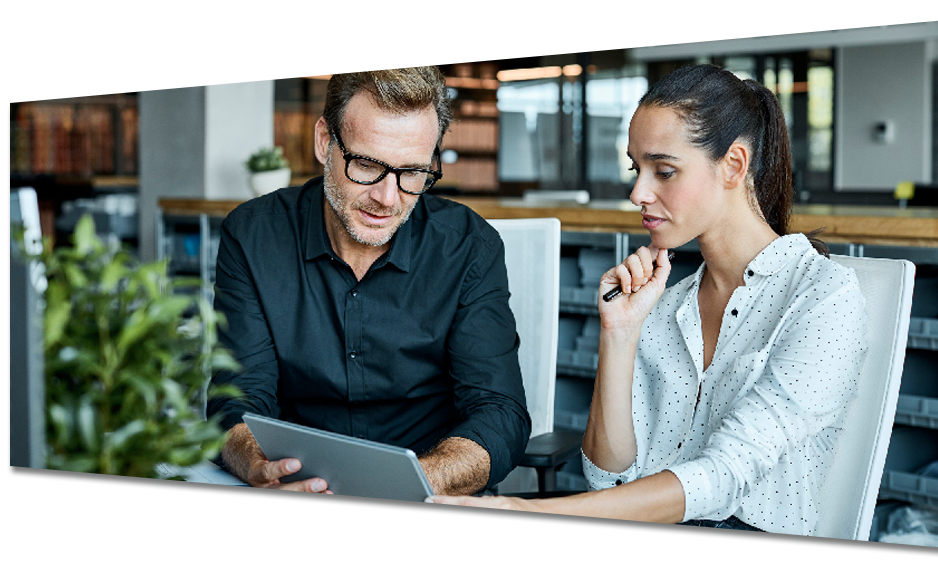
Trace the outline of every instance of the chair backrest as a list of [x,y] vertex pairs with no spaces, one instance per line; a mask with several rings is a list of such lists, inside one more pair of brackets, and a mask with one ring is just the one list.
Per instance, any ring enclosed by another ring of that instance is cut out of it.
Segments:
[[487,221],[499,232],[505,246],[510,296],[509,303],[515,318],[520,341],[519,356],[529,414],[532,420],[532,437],[553,430],[554,394],[558,340],[560,253],[560,221],[555,218],[536,218],[532,219],[495,219]]
[[860,372],[857,396],[849,408],[829,472],[819,491],[819,536],[845,539],[868,540],[895,414],[909,328],[915,268],[911,261],[852,257],[831,255],[832,260],[855,270],[866,304],[868,349]]

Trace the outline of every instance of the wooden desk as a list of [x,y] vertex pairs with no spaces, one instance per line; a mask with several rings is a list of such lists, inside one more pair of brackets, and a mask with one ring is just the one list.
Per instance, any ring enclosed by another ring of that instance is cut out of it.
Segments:
[[[905,209],[885,207],[838,206],[824,205],[796,205],[791,220],[791,231],[806,233],[818,228],[826,228],[820,237],[829,242],[938,247],[938,209],[927,208]],[[557,217],[565,230],[646,234],[646,230],[642,227],[639,209],[627,201],[597,201],[585,205],[560,203],[549,206],[525,203],[520,199],[505,199],[464,197],[454,199],[468,206],[485,218],[514,218]]]
[[[888,207],[841,206],[825,205],[795,205],[790,228],[796,232],[809,232],[818,228],[825,228],[820,237],[826,242],[929,247],[938,247],[938,209],[930,208],[901,209]],[[556,203],[550,205],[525,203],[521,198],[452,197],[488,219],[558,217],[564,230],[599,232],[621,232],[645,234],[638,208],[627,201],[596,201],[588,204]],[[235,200],[177,199],[160,199],[159,206],[165,215],[197,216],[203,214],[216,217],[225,216],[243,201]]]
[[[270,512],[264,507],[249,507],[242,509],[220,513],[216,515],[257,515],[304,533],[354,548],[383,548],[388,549],[411,548],[458,548],[457,542],[438,540],[397,529],[348,515],[344,515],[335,521],[320,521],[314,522],[292,521]],[[182,541],[163,530],[159,523],[154,523],[131,528],[127,530],[127,538],[150,540],[168,544],[180,544]],[[565,549],[592,549],[597,547],[575,541],[538,548]]]

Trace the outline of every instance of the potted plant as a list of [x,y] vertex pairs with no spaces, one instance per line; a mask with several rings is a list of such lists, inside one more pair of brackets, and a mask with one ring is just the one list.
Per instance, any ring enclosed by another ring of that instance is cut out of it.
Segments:
[[93,219],[87,214],[77,223],[72,246],[53,249],[46,239],[39,259],[48,282],[44,295],[43,329],[46,373],[47,468],[63,470],[144,477],[165,477],[157,467],[162,463],[183,468],[217,456],[226,436],[215,419],[204,420],[204,397],[218,393],[239,395],[233,387],[208,389],[208,377],[217,370],[239,368],[231,353],[217,345],[217,325],[222,321],[198,290],[198,284],[168,279],[166,261],[140,264],[125,250],[104,243],[95,233]]
[[273,191],[288,186],[291,178],[291,171],[287,160],[283,155],[282,147],[263,148],[252,154],[245,163],[250,173],[250,181],[253,191],[259,196]]

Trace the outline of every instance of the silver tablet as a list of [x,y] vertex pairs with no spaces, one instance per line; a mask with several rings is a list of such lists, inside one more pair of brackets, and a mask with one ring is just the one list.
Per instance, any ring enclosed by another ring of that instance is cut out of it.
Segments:
[[243,418],[267,459],[297,458],[303,466],[298,473],[282,478],[281,482],[290,482],[318,476],[324,479],[334,494],[383,499],[422,501],[433,493],[415,453],[408,449],[303,426],[246,412]]

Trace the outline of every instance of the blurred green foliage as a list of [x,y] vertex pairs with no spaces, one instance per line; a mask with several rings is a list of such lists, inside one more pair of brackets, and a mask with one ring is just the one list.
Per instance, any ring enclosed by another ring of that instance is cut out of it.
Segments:
[[215,419],[203,420],[203,400],[207,393],[239,396],[235,387],[208,387],[209,376],[220,369],[239,370],[236,360],[217,341],[217,327],[225,321],[201,295],[197,279],[194,283],[169,279],[166,261],[142,264],[125,250],[109,246],[96,235],[92,218],[86,215],[77,223],[72,246],[53,249],[47,239],[40,257],[49,284],[45,292],[44,330],[47,418],[47,468],[60,470],[158,478],[157,464],[164,463],[185,467],[217,456],[226,436]]
[[273,148],[263,148],[252,154],[245,163],[249,171],[253,173],[276,170],[289,167],[289,163],[287,159],[283,157],[283,151],[281,147],[275,147]]

